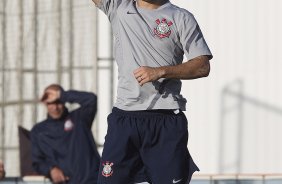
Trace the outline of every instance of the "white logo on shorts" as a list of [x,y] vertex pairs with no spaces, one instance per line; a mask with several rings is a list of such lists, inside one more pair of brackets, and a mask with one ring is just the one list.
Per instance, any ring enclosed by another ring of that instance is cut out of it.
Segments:
[[108,177],[112,175],[113,174],[113,170],[112,167],[114,164],[107,161],[106,163],[103,163],[103,167],[104,166],[102,171],[102,175],[105,177]]
[[181,179],[177,180],[173,179],[173,184],[179,183],[179,182],[183,180]]

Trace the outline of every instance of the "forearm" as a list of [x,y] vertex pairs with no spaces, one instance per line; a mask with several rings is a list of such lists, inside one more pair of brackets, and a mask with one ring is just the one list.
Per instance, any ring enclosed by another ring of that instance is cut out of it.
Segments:
[[47,176],[49,175],[49,172],[52,167],[56,165],[55,163],[56,162],[49,159],[48,158],[44,153],[49,152],[45,149],[42,149],[40,145],[41,145],[39,140],[40,133],[37,133],[37,129],[33,128],[30,133],[31,143],[31,152],[32,166],[35,171],[39,174],[41,174]]
[[209,58],[206,56],[201,56],[196,58],[179,65],[173,66],[166,66],[157,68],[158,72],[159,72],[161,77],[159,78],[171,78],[182,79],[186,80],[199,78],[206,77],[209,75],[210,69]]
[[200,56],[198,57],[186,62],[179,65],[172,66],[152,67],[143,66],[138,68],[133,72],[136,79],[140,86],[148,82],[152,82],[157,80],[161,78],[176,79],[194,79],[208,76],[209,75],[210,67],[209,60],[208,56]]
[[32,153],[32,164],[33,168],[37,173],[47,176],[49,176],[50,172],[50,171],[56,164],[53,162],[49,160],[50,161],[45,160],[44,157],[47,158],[43,155],[39,155]]
[[82,91],[70,90],[69,91],[65,91],[60,94],[60,100],[64,101],[62,102],[78,103],[82,106],[92,106],[96,105],[97,97],[94,93],[86,92]]
[[80,104],[80,108],[76,109],[75,113],[79,112],[81,118],[83,123],[87,124],[88,127],[91,128],[95,115],[97,111],[97,96],[93,93],[80,91],[70,90],[62,93],[60,99],[61,100],[64,102],[76,103]]
[[53,167],[54,165],[46,163],[45,161],[42,161],[38,162],[33,162],[33,169],[39,174],[49,177],[50,171]]

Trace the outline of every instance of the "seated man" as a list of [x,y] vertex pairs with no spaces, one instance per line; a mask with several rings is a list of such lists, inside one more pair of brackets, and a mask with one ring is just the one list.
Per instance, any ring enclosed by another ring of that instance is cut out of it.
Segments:
[[[35,171],[50,178],[53,183],[84,184],[96,184],[97,182],[100,158],[91,130],[92,123],[94,119],[97,109],[97,97],[92,93],[70,90],[65,92],[60,85],[52,84],[45,89],[41,101],[46,105],[48,113],[47,119],[35,125],[31,131],[32,153],[32,160]],[[78,103],[81,107],[69,113],[65,106],[65,102],[74,103]]]
[[5,176],[5,171],[3,162],[0,160],[0,180],[2,180]]

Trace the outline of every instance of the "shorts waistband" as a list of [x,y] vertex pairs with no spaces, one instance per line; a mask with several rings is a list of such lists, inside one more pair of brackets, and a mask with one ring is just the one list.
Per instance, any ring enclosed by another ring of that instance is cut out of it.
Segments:
[[127,111],[117,108],[118,107],[113,107],[112,112],[117,113],[122,115],[143,116],[156,116],[175,115],[179,115],[183,113],[181,110],[175,109],[162,109],[146,110],[131,111]]

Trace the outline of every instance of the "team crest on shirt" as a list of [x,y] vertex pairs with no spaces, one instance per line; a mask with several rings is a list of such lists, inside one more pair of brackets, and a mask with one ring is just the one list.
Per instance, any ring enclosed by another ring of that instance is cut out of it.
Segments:
[[64,124],[64,131],[71,131],[72,130],[74,126],[73,122],[69,119],[67,119]]
[[105,161],[107,162],[103,163],[103,167],[102,174],[105,178],[106,177],[112,176],[113,172],[112,166],[114,165],[111,161],[111,164],[109,161]]
[[171,21],[167,21],[164,17],[162,20],[158,19],[155,22],[157,23],[157,27],[155,28],[154,29],[154,33],[160,38],[162,38],[169,37],[171,33],[171,31],[170,27],[173,23]]

